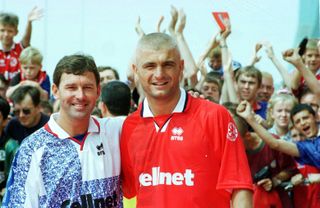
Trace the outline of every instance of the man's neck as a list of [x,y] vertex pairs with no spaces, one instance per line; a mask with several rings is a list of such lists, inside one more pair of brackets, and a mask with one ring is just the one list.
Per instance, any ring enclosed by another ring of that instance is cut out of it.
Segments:
[[286,135],[288,132],[288,128],[282,128],[278,126],[275,126],[275,128],[277,135],[281,137],[282,136]]
[[89,119],[80,119],[82,120],[76,119],[72,119],[68,118],[62,114],[60,113],[56,121],[59,125],[62,128],[72,137],[78,135],[83,134],[86,132],[87,132],[89,125]]
[[10,44],[2,44],[2,50],[5,52],[9,52],[11,49],[14,43],[13,42]]
[[36,117],[34,124],[32,126],[28,126],[25,128],[30,128],[34,127],[38,125],[41,119],[41,115],[43,115],[39,112]]
[[176,93],[177,94],[172,96],[167,99],[157,99],[149,98],[147,97],[150,109],[154,116],[164,115],[171,114],[179,101],[181,95],[181,91],[180,90]]

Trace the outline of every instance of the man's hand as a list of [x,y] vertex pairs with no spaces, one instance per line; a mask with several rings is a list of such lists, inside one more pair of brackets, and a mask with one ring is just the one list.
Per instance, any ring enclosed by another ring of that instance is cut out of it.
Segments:
[[270,191],[272,188],[272,180],[268,178],[264,178],[266,179],[263,179],[257,182],[258,187],[259,186],[262,186],[263,187],[265,191]]
[[249,102],[247,101],[244,101],[240,102],[240,103],[237,108],[237,114],[246,120],[250,118],[251,118],[255,119],[254,118],[252,111],[252,108]]
[[144,36],[145,34],[141,26],[140,21],[140,16],[138,16],[138,19],[135,26],[135,30],[138,35],[140,38]]
[[263,43],[263,45],[265,48],[265,52],[266,52],[268,57],[271,59],[275,58],[274,57],[274,53],[273,48],[270,42],[267,41]]
[[294,48],[296,49],[291,49],[287,50],[282,53],[283,59],[292,64],[296,66],[303,63],[302,60],[302,59],[298,52],[299,50],[299,48]]
[[223,18],[222,21],[225,26],[225,30],[224,31],[220,31],[221,37],[222,39],[226,40],[227,38],[231,33],[231,24],[230,19],[226,18]]
[[261,60],[261,56],[258,56],[258,53],[260,49],[261,49],[263,45],[261,43],[257,43],[255,46],[253,54],[253,57],[250,65],[254,66],[255,64]]
[[[161,25],[164,19],[164,16],[160,16],[157,26],[156,31],[159,33],[161,33],[161,30],[160,32],[161,28]],[[163,32],[162,30],[162,33],[165,33],[165,29]]]
[[201,94],[198,92],[191,90],[188,91],[188,92],[192,97],[197,98],[201,98],[205,99],[205,96],[202,94]]
[[179,14],[179,23],[177,28],[176,31],[177,34],[182,34],[186,24],[186,16],[183,10],[184,9],[180,9]]
[[173,6],[171,6],[171,20],[168,27],[168,30],[171,35],[171,36],[175,36],[175,28],[178,18],[178,13],[177,9]]
[[297,174],[295,175],[291,178],[291,182],[295,187],[295,185],[299,185],[299,184],[303,183],[304,179],[303,175],[301,174]]
[[37,20],[41,19],[42,15],[43,17],[43,10],[38,8],[39,7],[34,7],[30,12],[28,15],[28,21],[30,22],[34,22],[32,21]]

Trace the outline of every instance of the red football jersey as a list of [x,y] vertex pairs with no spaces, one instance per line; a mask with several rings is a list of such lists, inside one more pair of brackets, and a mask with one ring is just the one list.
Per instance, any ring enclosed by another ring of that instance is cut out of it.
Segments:
[[[293,198],[295,206],[296,207],[303,208],[316,207],[320,207],[320,186],[319,182],[314,184],[303,184],[295,186],[294,185],[293,194]],[[319,174],[320,170],[312,166],[306,165],[302,165],[298,163],[297,162],[297,167],[304,178],[307,178],[309,173],[314,173]]]
[[149,108],[147,99],[140,105],[138,110],[127,118],[124,123],[121,139],[121,154],[124,197],[130,198],[137,195],[137,207],[211,207],[230,207],[231,194],[233,189],[247,189],[252,190],[252,182],[244,147],[238,131],[230,115],[224,107],[202,99],[193,98],[184,91],[181,91],[180,99],[172,114],[154,117]]
[[1,48],[0,51],[0,74],[3,74],[4,76],[7,80],[11,80],[19,71],[20,67],[19,57],[21,52],[23,49],[23,47],[21,43],[15,43],[9,52],[4,52]]

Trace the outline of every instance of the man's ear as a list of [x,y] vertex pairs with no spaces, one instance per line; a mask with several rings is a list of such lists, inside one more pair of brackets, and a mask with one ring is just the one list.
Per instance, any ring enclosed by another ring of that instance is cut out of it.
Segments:
[[55,99],[58,99],[59,97],[59,91],[58,86],[55,86],[57,85],[53,83],[51,89],[53,95]]
[[105,104],[101,101],[100,100],[98,104],[98,108],[99,108],[101,112],[103,117],[105,117],[107,112],[107,108]]
[[134,64],[132,64],[131,67],[132,72],[135,74],[137,73],[137,66]]
[[184,70],[184,60],[182,58],[180,61],[180,69],[183,70]]
[[100,83],[97,87],[97,93],[98,97],[100,97],[101,91],[101,86]]

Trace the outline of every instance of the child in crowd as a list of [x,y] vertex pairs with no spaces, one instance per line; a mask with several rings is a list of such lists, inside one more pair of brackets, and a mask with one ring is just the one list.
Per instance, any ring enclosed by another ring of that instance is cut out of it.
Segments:
[[31,36],[32,28],[32,21],[39,19],[42,15],[42,11],[36,7],[31,10],[28,16],[28,20],[26,28],[25,33],[20,43],[14,43],[14,38],[18,33],[18,25],[19,21],[18,17],[14,14],[8,13],[0,13],[0,40],[1,44],[0,49],[0,74],[3,74],[7,80],[11,80],[18,72],[20,67],[19,62],[19,57],[22,50],[30,45]]
[[19,87],[23,85],[30,85],[36,87],[40,90],[42,100],[47,100],[50,96],[50,88],[51,86],[49,77],[44,70],[42,72],[42,61],[43,57],[39,50],[31,46],[23,50],[19,58],[21,66],[21,72],[14,76],[10,83],[10,86],[7,91],[7,97],[9,98],[15,90]]

